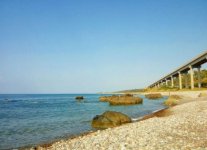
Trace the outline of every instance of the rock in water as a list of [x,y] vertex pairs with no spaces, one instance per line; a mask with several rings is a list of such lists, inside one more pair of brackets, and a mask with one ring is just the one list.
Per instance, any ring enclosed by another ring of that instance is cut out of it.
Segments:
[[107,111],[102,114],[103,115],[98,115],[93,118],[92,123],[92,127],[96,128],[100,128],[104,129],[106,128],[118,126],[122,124],[129,123],[131,122],[131,118],[124,114],[119,112],[109,111]]
[[124,96],[121,96],[111,97],[110,102],[109,100],[110,105],[126,105],[141,104],[143,101],[143,99],[139,97],[137,97],[122,95]]
[[120,95],[105,96],[100,97],[99,100],[102,102],[109,102],[110,105],[126,105],[141,104],[143,101],[143,99],[139,97],[134,97],[133,95],[129,94],[124,94],[126,95],[118,96]]
[[100,98],[99,96],[99,101],[104,102],[105,102],[109,101],[110,97],[108,96],[101,96]]
[[74,99],[79,100],[83,100],[85,98],[82,96],[78,96]]
[[132,97],[133,97],[133,94],[127,93],[126,92],[125,96]]
[[156,99],[163,98],[163,96],[159,93],[155,93],[151,94],[146,94],[145,97],[149,99]]
[[117,95],[114,95],[110,96],[103,96],[99,97],[99,101],[104,102],[109,102],[112,98],[117,97],[119,96]]

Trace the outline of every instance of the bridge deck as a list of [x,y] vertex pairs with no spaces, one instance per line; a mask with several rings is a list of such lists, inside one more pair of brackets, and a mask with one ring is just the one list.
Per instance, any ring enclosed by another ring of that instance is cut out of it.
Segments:
[[193,68],[197,68],[201,66],[203,64],[207,62],[207,51],[205,51],[205,52],[194,58],[190,61],[178,68],[174,71],[163,77],[159,80],[150,85],[149,87],[152,87],[161,82],[164,80],[167,80],[171,78],[172,77],[177,77],[180,71],[180,73],[187,73],[190,69],[190,65]]

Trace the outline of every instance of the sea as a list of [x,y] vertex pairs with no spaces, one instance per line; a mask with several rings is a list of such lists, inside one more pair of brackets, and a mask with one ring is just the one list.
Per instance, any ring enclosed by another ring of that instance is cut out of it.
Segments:
[[[91,127],[91,122],[94,117],[103,113],[108,110],[113,111],[121,112],[130,116],[133,120],[157,110],[165,108],[163,102],[167,97],[162,98],[158,100],[150,100],[140,95],[138,95],[144,99],[143,104],[132,105],[126,106],[111,106],[106,102],[100,102],[99,99],[100,96],[109,96],[109,94],[41,94],[0,94],[0,149],[11,149],[37,145],[40,144],[55,141],[59,139],[66,138],[79,135],[84,133],[96,130]],[[78,101],[74,98],[77,96],[84,96],[84,100]]]

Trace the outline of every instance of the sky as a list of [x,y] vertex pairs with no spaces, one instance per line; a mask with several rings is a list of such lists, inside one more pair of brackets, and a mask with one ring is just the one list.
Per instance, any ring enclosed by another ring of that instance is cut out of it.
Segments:
[[14,0],[0,0],[0,93],[91,93],[131,89],[144,88],[206,50],[207,50],[207,0],[101,0]]

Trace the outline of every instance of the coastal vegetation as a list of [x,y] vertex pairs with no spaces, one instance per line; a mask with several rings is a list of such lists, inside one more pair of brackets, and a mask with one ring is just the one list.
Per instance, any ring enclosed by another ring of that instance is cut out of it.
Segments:
[[181,99],[181,97],[177,95],[170,95],[166,101],[164,101],[164,105],[171,107],[177,105]]
[[128,89],[130,90],[125,90],[114,92],[117,93],[131,93],[144,92],[147,90],[145,89]]
[[[192,89],[190,89],[190,75],[188,74],[186,74],[182,76],[182,81],[183,79],[182,85],[183,89],[181,90],[179,88],[179,79],[177,78],[174,79],[174,87],[171,87],[171,83],[169,81],[167,85],[166,84],[160,85],[160,87],[149,88],[141,89],[137,89],[125,90],[114,92],[117,93],[140,93],[157,92],[163,92],[168,91],[166,92],[174,91],[187,91],[191,90],[192,92]],[[193,91],[207,90],[207,70],[205,69],[204,69],[200,71],[201,83],[201,88],[198,87],[198,71],[194,71],[194,83],[195,89],[194,87]]]
[[[166,84],[160,85],[159,89],[158,87],[152,89],[153,91],[153,89],[156,90],[154,89],[161,91],[178,91],[179,89],[179,80],[178,78],[174,78],[174,87],[171,87],[171,83],[169,81],[167,85]],[[207,70],[205,69],[200,71],[201,85],[201,89],[205,89],[206,91],[207,85]],[[185,88],[181,90],[189,90],[190,88],[190,74],[185,74],[183,75],[182,76],[182,87]],[[193,90],[200,90],[198,83],[199,83],[198,78],[199,80],[199,75],[198,71],[194,71],[194,83],[195,89]],[[146,89],[146,91],[149,91],[150,89]]]

